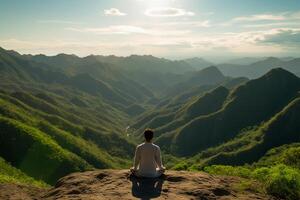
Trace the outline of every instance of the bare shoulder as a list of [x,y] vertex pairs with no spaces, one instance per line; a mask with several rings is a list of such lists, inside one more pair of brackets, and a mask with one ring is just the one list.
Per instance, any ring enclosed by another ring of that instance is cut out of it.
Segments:
[[153,145],[156,149],[160,150],[160,147],[157,145],[153,143]]
[[142,143],[138,145],[137,146],[136,148],[138,149],[142,147],[142,145],[143,147],[145,143]]

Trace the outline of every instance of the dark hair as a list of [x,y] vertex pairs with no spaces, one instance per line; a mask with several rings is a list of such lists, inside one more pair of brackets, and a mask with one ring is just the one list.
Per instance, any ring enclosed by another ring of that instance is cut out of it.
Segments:
[[151,129],[146,129],[144,132],[144,136],[147,142],[150,142],[153,137],[154,133]]

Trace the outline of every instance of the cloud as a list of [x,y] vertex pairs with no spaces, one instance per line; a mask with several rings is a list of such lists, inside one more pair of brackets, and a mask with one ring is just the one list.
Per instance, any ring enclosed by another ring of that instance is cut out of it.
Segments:
[[166,41],[146,40],[138,41],[134,42],[130,41],[117,41],[113,42],[103,41],[88,41],[68,41],[70,42],[56,40],[50,41],[27,41],[16,39],[10,39],[8,40],[0,40],[0,45],[7,49],[12,49],[16,50],[21,53],[39,54],[41,53],[49,55],[56,55],[61,52],[69,54],[75,54],[81,56],[86,56],[91,54],[106,55],[118,55],[127,56],[131,54],[149,54],[159,56],[170,54],[170,50],[178,51],[184,49],[191,47],[188,43],[182,43],[178,42]]
[[127,14],[120,11],[119,9],[115,8],[112,8],[104,10],[104,14],[107,16],[123,16],[127,15]]
[[161,29],[145,28],[137,26],[123,25],[114,25],[116,26],[112,26],[97,28],[77,28],[69,27],[71,28],[66,28],[66,30],[84,33],[91,33],[101,35],[109,35],[114,34],[121,35],[140,34],[156,36],[169,36],[184,35],[190,32],[189,30],[183,30],[165,29]]
[[275,29],[268,34],[267,34],[260,40],[257,41],[261,43],[272,44],[289,46],[296,46],[300,47],[300,29],[292,29],[282,28],[280,29]]
[[267,55],[271,53],[274,54],[283,54],[288,52],[294,54],[300,50],[300,29],[280,28],[275,29],[265,30],[256,31],[236,32],[231,32],[218,34],[214,34],[205,36],[190,38],[191,43],[194,48],[200,51],[205,51],[211,50],[212,52],[216,51],[220,51],[222,48],[224,53],[229,52],[240,54],[248,54],[257,55],[262,54]]
[[[143,28],[143,34],[137,34],[129,39],[125,39],[119,35],[112,40],[107,40],[106,37],[97,37],[97,39],[90,37],[85,37],[81,39],[76,39],[65,41],[54,40],[48,41],[25,41],[14,39],[3,41],[0,40],[0,46],[10,49],[14,49],[24,53],[44,53],[49,55],[53,55],[61,52],[81,55],[98,54],[108,55],[112,54],[125,56],[131,54],[150,54],[158,56],[181,56],[202,55],[230,55],[234,54],[245,55],[269,55],[273,54],[284,55],[291,54],[299,56],[300,44],[299,38],[300,29],[291,29],[285,28],[262,31],[233,32],[209,34],[197,34],[181,32],[175,33],[178,35],[168,35],[174,30],[166,29],[152,30]],[[98,29],[85,28],[80,30],[98,34]],[[134,32],[138,32],[134,29],[130,29]],[[108,32],[104,34],[110,34]]]
[[154,17],[169,17],[186,16],[193,16],[196,14],[190,11],[187,11],[183,9],[178,8],[166,7],[158,7],[156,8],[151,8],[145,11],[145,15],[147,16]]
[[281,15],[264,14],[258,14],[260,15],[243,16],[234,18],[232,21],[236,22],[253,21],[278,21],[285,20],[286,18],[285,16]]
[[295,29],[287,28],[275,28],[273,29],[256,31],[252,31],[232,33],[225,33],[219,36],[210,37],[200,41],[208,41],[206,42],[213,46],[225,47],[232,52],[237,53],[247,53],[258,54],[262,53],[265,55],[269,53],[284,53],[289,52],[294,54],[300,50],[300,29],[294,28]]
[[290,13],[290,18],[295,19],[300,19],[300,11],[296,12]]
[[38,20],[35,22],[43,24],[81,24],[83,23],[71,21],[59,20]]
[[[264,30],[246,31],[214,33],[194,32],[173,26],[161,26],[154,27],[149,24],[149,26],[145,25],[135,26],[121,25],[93,28],[68,28],[69,31],[74,31],[85,34],[76,35],[76,33],[74,38],[68,38],[64,40],[36,41],[37,40],[25,41],[14,39],[0,41],[0,45],[6,48],[13,49],[26,53],[45,53],[51,55],[61,52],[83,55],[94,54],[114,54],[118,55],[139,54],[153,54],[159,56],[174,56],[209,55],[230,55],[234,54],[241,55],[294,55],[299,56],[300,48],[300,28],[276,28]],[[195,23],[192,21],[186,21],[186,23]],[[100,33],[101,37],[96,36]],[[105,33],[105,37],[101,36]]]
[[271,27],[275,27],[284,26],[282,27],[291,26],[297,26],[299,23],[300,15],[300,11],[296,12],[291,12],[271,13],[265,13],[257,14],[246,16],[239,16],[232,19],[226,22],[220,23],[219,26],[231,26],[237,24],[241,25],[241,27],[248,28],[258,28]]
[[285,21],[283,22],[268,23],[264,23],[248,24],[242,25],[242,27],[247,28],[259,28],[276,27],[293,27],[291,26],[296,27],[300,27],[300,23],[295,21]]
[[146,30],[140,27],[127,25],[115,25],[117,26],[112,26],[97,28],[66,28],[66,30],[68,30],[78,32],[86,33],[103,34],[145,34],[146,32]]
[[209,20],[205,20],[203,21],[183,21],[171,22],[167,22],[158,24],[158,25],[163,26],[181,26],[198,27],[206,27],[204,28],[210,27],[212,26],[210,21]]
[[241,22],[251,22],[268,21],[279,22],[292,21],[299,20],[300,18],[300,12],[282,12],[284,13],[270,14],[258,14],[247,16],[240,16],[232,19],[228,24],[236,23]]

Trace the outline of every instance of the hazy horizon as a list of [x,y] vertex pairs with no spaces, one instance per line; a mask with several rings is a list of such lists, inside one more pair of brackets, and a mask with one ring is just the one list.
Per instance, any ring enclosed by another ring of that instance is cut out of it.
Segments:
[[194,57],[198,57],[219,62],[231,59],[246,57],[267,57],[271,56],[282,57],[300,57],[300,2],[296,0],[284,1],[280,0],[270,1],[248,0],[238,3],[233,0],[222,2],[215,0],[155,0],[151,1],[141,0],[106,1],[92,0],[66,0],[40,1],[36,0],[20,1],[13,0],[9,1],[0,0],[1,5],[0,12],[0,24],[2,28],[0,35],[0,46],[7,49],[12,49],[24,54],[38,54],[55,55],[60,53],[73,54],[83,57],[91,54],[100,55],[128,56],[133,54],[140,55],[150,55],[172,59],[180,59]]
[[[120,55],[116,55],[112,54],[108,55],[98,54],[78,55],[73,53],[70,53],[60,52],[52,54],[34,53],[24,53],[17,51],[14,49],[3,49],[10,51],[14,51],[21,54],[22,55],[33,55],[31,56],[43,55],[51,57],[56,56],[63,54],[68,55],[72,55],[80,58],[84,58],[90,56],[102,56],[106,57],[113,56],[120,57],[141,56],[153,56],[157,58],[170,60],[175,61],[177,61],[189,59],[202,59],[205,61],[212,63],[212,65],[217,64],[222,64],[226,63],[230,64],[233,61],[241,60],[246,59],[251,59],[255,60],[253,62],[266,59],[273,57],[280,59],[297,59],[300,57],[294,56],[271,56],[273,55],[267,56],[233,56],[235,55],[229,56],[221,56],[217,57],[211,56],[201,57],[201,56],[181,57],[172,57],[156,56],[149,54],[140,54]],[[0,46],[0,48],[4,48],[2,47]],[[251,62],[252,61],[248,62],[251,63]]]

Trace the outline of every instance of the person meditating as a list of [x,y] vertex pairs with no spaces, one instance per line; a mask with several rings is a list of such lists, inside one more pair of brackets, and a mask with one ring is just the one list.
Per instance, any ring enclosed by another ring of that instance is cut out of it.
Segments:
[[138,177],[140,177],[155,178],[160,176],[164,173],[165,169],[165,168],[162,163],[160,147],[152,143],[153,136],[154,134],[152,130],[147,128],[144,132],[145,142],[137,146],[136,149],[134,159],[134,165],[131,169],[132,174]]

